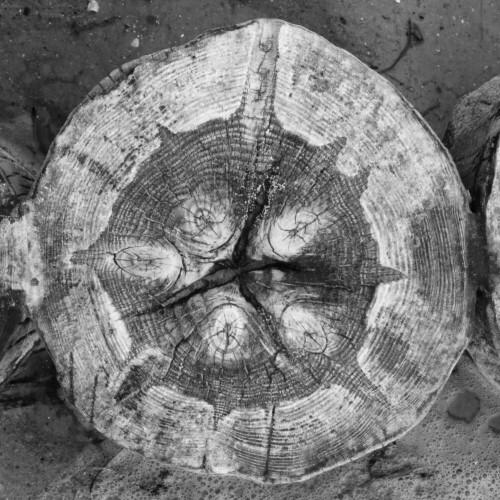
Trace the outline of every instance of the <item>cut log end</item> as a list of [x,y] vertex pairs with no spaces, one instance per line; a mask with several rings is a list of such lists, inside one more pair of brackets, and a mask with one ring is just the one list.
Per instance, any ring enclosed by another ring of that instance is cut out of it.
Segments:
[[37,323],[51,352],[68,398],[89,423],[118,442],[174,465],[272,482],[301,480],[362,455],[397,438],[422,419],[466,345],[471,303],[467,261],[468,199],[448,155],[417,114],[386,81],[350,55],[303,28],[272,20],[260,20],[209,34],[188,45],[153,55],[112,74],[73,114],[56,139],[35,191],[31,223],[37,237],[43,293],[32,297]]

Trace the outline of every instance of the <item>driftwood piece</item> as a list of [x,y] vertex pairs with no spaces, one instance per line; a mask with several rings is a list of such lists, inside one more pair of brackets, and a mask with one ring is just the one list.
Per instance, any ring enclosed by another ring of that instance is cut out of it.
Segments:
[[25,322],[17,324],[12,330],[11,334],[3,336],[2,340],[5,344],[0,351],[0,384],[8,382],[10,377],[23,365],[31,354],[37,350],[43,347],[43,343],[38,333],[28,318]]
[[44,156],[39,149],[34,133],[31,116],[26,113],[15,118],[0,120],[0,188],[2,195],[0,199],[0,215],[6,215],[18,203],[24,199],[29,192],[37,175],[40,171],[44,160]]
[[207,34],[188,44],[135,61],[110,74],[76,109],[53,144],[31,199],[21,206],[18,218],[1,222],[0,273],[3,291],[20,290],[56,364],[67,399],[87,422],[122,445],[177,466],[271,482],[298,481],[366,454],[398,438],[424,417],[468,343],[475,288],[469,273],[470,202],[447,152],[423,120],[385,79],[368,68],[354,57],[303,28],[274,20],[259,20]]
[[[26,198],[42,166],[44,156],[40,151],[34,135],[31,115],[24,114],[14,118],[0,120],[0,219],[8,217],[19,203]],[[10,378],[26,361],[34,350],[42,348],[43,344],[41,338],[29,319],[25,315],[22,293],[18,293],[7,297],[0,297],[0,385],[5,384]]]
[[500,77],[495,77],[473,92],[463,97],[456,106],[453,111],[444,140],[454,159],[461,177],[472,198],[471,206],[476,215],[484,256],[476,260],[483,262],[482,270],[475,269],[481,276],[477,293],[475,323],[475,333],[469,346],[468,350],[484,376],[500,390],[500,330],[498,322],[500,311],[500,149],[499,141],[500,133]]

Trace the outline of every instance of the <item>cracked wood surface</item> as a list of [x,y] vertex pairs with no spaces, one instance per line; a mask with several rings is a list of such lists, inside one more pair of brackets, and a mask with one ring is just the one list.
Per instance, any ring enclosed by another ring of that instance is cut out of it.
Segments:
[[[103,81],[74,112],[54,142],[31,199],[23,205],[24,217],[17,222],[3,221],[0,260],[4,286],[25,291],[30,309],[54,360],[68,399],[85,420],[119,443],[176,466],[242,476],[262,482],[298,481],[363,455],[394,440],[423,418],[467,344],[472,298],[467,260],[469,224],[468,199],[449,156],[419,115],[398,94],[391,85],[352,56],[305,29],[275,20],[259,20],[209,33],[184,46],[160,52],[123,66]],[[28,246],[14,243],[28,229],[36,236]]]

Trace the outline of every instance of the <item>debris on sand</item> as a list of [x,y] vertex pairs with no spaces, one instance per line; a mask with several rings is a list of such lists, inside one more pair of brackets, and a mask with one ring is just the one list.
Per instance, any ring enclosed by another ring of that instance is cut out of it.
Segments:
[[465,390],[458,393],[448,407],[447,411],[450,417],[460,420],[463,420],[469,423],[473,420],[480,408],[480,399],[476,394],[469,390]]
[[89,0],[88,6],[87,7],[87,11],[97,13],[99,10],[99,5],[97,0]]

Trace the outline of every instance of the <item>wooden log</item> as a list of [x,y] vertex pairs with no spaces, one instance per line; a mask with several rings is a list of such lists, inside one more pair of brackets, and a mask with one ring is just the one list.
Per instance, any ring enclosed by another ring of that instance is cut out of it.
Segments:
[[[468,343],[476,285],[470,273],[469,239],[472,222],[468,197],[450,157],[425,122],[385,79],[352,56],[303,28],[280,21],[263,19],[205,34],[187,45],[153,54],[114,71],[75,110],[53,144],[31,200],[24,203],[19,221],[1,223],[0,273],[5,289],[20,290],[56,364],[68,400],[85,421],[122,445],[176,466],[268,482],[299,481],[368,453],[398,438],[424,417]],[[15,245],[23,231],[33,236],[24,244]]]
[[2,195],[0,199],[1,204],[0,215],[5,216],[16,204],[25,199],[32,186],[35,179],[40,171],[44,160],[44,156],[40,149],[34,133],[31,115],[24,114],[13,118],[0,120],[0,191]]
[[478,237],[478,251],[482,255],[474,261],[483,265],[475,265],[474,272],[478,274],[478,284],[474,333],[468,350],[483,375],[500,390],[500,330],[498,322],[500,307],[500,154],[499,144],[500,130],[500,77],[495,77],[474,91],[460,99],[453,111],[444,140],[454,159],[463,182],[472,195],[471,206],[477,219]]
[[[13,118],[0,120],[0,219],[6,220],[5,224],[10,226],[10,222],[19,218],[16,206],[27,197],[35,179],[42,167],[44,156],[40,151],[33,130],[32,116],[24,114]],[[43,347],[43,342],[26,314],[22,286],[16,286],[20,292],[0,297],[0,385],[5,384],[28,359],[32,352]],[[21,241],[27,246],[31,235],[23,230],[13,238],[7,237],[5,230],[0,245],[1,251],[12,250],[12,256],[8,258],[11,265],[18,250],[24,247]],[[9,270],[5,268],[1,274],[0,291],[6,287],[12,289],[8,275],[12,279],[19,279],[10,274],[13,269],[12,265]],[[30,269],[29,264],[25,262],[13,267],[19,270]],[[18,228],[23,227],[21,222]]]
[[31,354],[36,351],[44,348],[43,343],[38,333],[29,319],[19,323],[14,326],[7,323],[9,330],[4,330],[5,335],[2,335],[2,343],[4,344],[0,350],[0,384],[8,383],[11,378],[26,362]]

